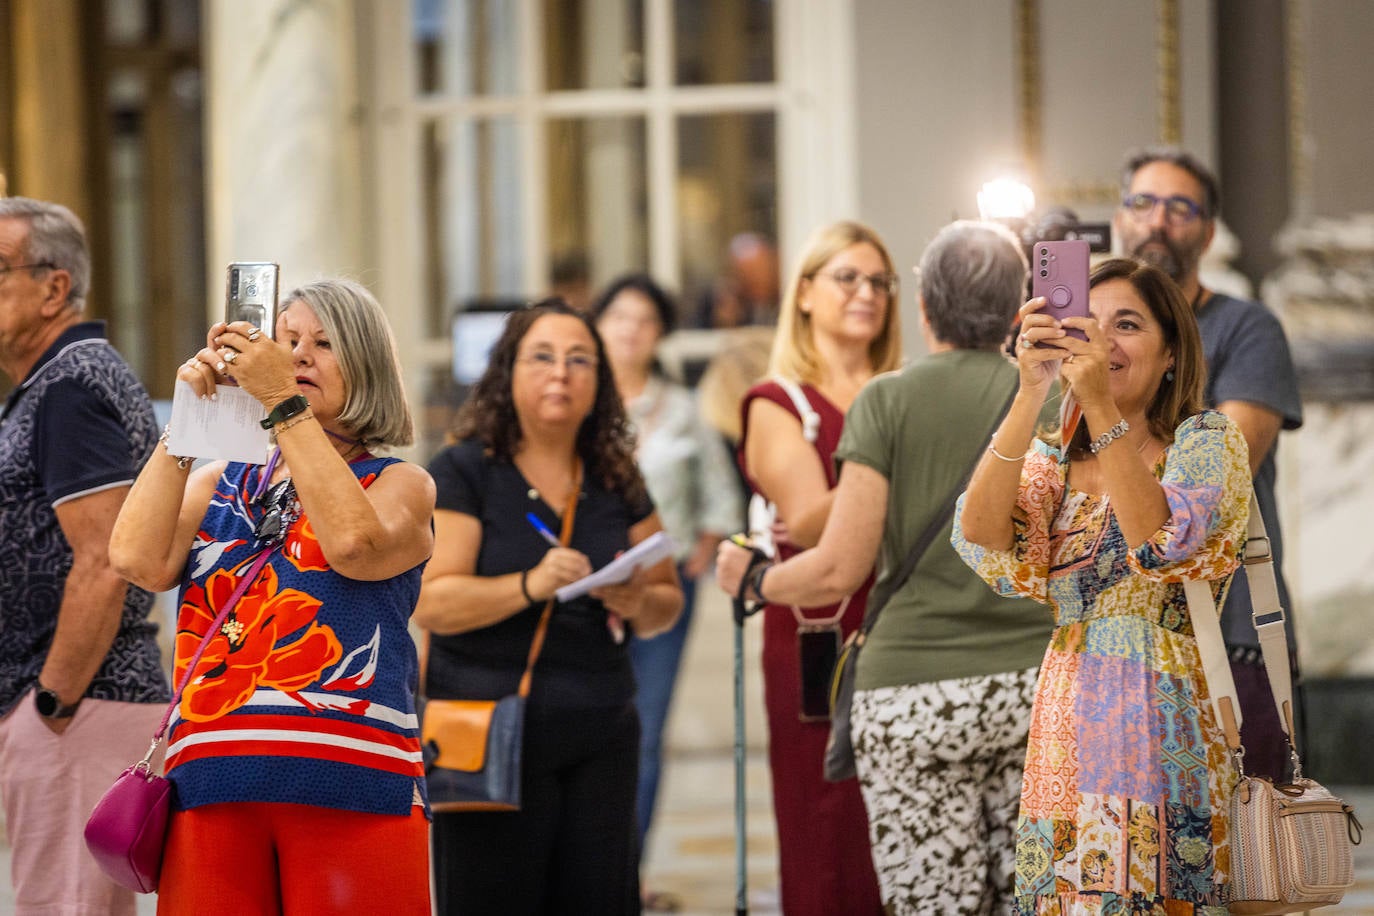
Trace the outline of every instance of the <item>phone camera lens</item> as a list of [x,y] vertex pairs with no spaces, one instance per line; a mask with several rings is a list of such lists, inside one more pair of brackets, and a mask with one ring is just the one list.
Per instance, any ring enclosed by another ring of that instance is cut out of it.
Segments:
[[237,268],[230,270],[230,287],[232,296],[237,296],[239,286],[240,272]]
[[1045,268],[1040,271],[1040,276],[1043,278],[1047,278],[1048,274],[1048,272]]
[[1039,264],[1043,267],[1046,267],[1048,263],[1048,259],[1042,257]]

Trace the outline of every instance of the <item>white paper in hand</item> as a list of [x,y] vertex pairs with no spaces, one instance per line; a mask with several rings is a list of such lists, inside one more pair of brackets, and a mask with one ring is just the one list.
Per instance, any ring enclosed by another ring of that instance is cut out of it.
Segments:
[[261,464],[265,462],[270,440],[269,433],[259,425],[266,413],[261,404],[244,390],[233,386],[217,386],[215,401],[198,399],[188,383],[178,380],[175,386],[167,447],[170,455]]
[[592,590],[603,586],[619,584],[628,580],[637,568],[647,568],[675,553],[677,544],[665,532],[659,531],[634,546],[600,569],[581,579],[560,588],[556,592],[557,601],[568,601],[586,594]]

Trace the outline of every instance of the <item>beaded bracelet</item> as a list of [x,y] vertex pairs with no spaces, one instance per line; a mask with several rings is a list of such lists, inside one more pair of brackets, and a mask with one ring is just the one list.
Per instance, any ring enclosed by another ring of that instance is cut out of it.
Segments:
[[1122,437],[1130,428],[1128,422],[1123,418],[1116,424],[1093,440],[1089,445],[1089,450],[1095,455],[1105,448],[1112,442]]
[[191,466],[195,459],[190,456],[177,456],[171,454],[168,445],[170,437],[170,422],[164,428],[159,438],[158,442],[169,456],[177,462],[177,466],[179,470],[185,470]]

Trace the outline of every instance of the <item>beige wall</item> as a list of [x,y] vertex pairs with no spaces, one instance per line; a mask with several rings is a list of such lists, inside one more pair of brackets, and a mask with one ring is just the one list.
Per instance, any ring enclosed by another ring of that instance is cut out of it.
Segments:
[[[855,0],[857,170],[861,219],[871,222],[888,241],[910,289],[907,270],[939,227],[955,217],[977,218],[976,194],[984,182],[1003,173],[1041,171],[1034,185],[1040,206],[1072,206],[1084,220],[1106,218],[1114,201],[1117,168],[1126,148],[1163,139],[1161,119],[1166,93],[1175,101],[1182,141],[1210,163],[1215,159],[1210,3],[1184,1],[1179,8],[1177,89],[1161,84],[1156,9],[1152,4],[1085,0],[1040,0],[1038,29],[1028,30],[1040,74],[1038,103],[1032,106],[1040,128],[1040,143],[1028,146],[1023,128],[1017,2],[950,3],[939,0]],[[917,352],[914,304],[904,295],[904,320],[912,330],[910,351]]]

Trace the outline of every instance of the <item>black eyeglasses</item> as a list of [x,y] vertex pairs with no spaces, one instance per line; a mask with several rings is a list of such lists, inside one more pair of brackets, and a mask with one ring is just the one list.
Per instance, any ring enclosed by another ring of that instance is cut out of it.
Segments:
[[886,273],[864,274],[856,268],[844,267],[821,275],[829,277],[846,295],[852,296],[857,293],[863,284],[867,282],[875,294],[882,294],[892,298],[898,293],[898,279],[895,275]]
[[1174,225],[1184,225],[1198,218],[1203,213],[1202,206],[1181,194],[1163,198],[1147,193],[1141,192],[1128,195],[1122,199],[1122,208],[1138,220],[1143,221],[1149,219],[1158,205],[1163,204],[1167,223]]
[[56,267],[53,263],[44,261],[10,266],[0,266],[0,276],[7,274],[14,271],[40,269],[51,269]]

